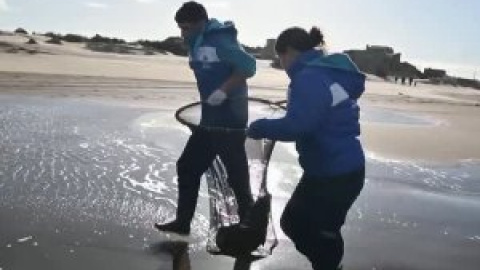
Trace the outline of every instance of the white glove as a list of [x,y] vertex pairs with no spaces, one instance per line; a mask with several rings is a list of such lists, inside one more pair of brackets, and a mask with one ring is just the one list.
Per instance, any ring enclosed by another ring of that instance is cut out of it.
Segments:
[[226,100],[227,96],[227,95],[223,90],[219,89],[217,89],[208,97],[207,102],[208,104],[212,106],[216,106],[220,105]]

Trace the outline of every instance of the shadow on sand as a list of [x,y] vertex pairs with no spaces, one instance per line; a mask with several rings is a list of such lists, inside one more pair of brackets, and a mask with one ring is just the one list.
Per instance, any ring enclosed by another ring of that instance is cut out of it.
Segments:
[[[188,242],[176,241],[164,241],[153,244],[150,248],[152,254],[168,254],[172,256],[172,270],[191,270],[192,268],[188,251],[189,247]],[[239,257],[241,258],[236,258],[233,266],[233,270],[250,270],[252,263],[259,259],[256,257]]]

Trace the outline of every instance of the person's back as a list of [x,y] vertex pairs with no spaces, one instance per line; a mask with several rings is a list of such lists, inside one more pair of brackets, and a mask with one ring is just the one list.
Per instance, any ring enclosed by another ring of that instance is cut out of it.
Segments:
[[269,125],[267,136],[282,141],[295,141],[299,157],[299,161],[302,167],[308,175],[325,177],[338,175],[352,171],[363,166],[365,161],[363,151],[358,138],[360,134],[359,115],[359,108],[356,101],[364,91],[365,74],[360,73],[349,57],[343,54],[326,55],[320,50],[309,50],[301,53],[292,65],[286,70],[291,80],[289,87],[288,110],[286,117],[282,120],[285,124],[281,124],[276,120],[263,120],[275,124]]
[[[300,137],[296,142],[300,157],[300,162],[305,171],[318,176],[334,176],[360,168],[364,163],[364,154],[358,138],[360,134],[359,115],[359,108],[356,101],[364,91],[365,76],[361,74],[347,55],[341,54],[326,55],[321,51],[313,50],[302,54],[290,72],[292,80],[291,85],[292,92],[297,87],[308,83],[311,90],[308,96],[299,95],[299,98],[307,98],[316,103],[317,109],[322,111],[315,115],[300,114],[310,119],[297,119],[297,125],[310,122],[312,117],[318,119],[318,123],[312,132],[311,136]],[[294,110],[305,110],[304,106],[292,108],[292,114],[298,113]],[[307,102],[302,100],[298,102]]]

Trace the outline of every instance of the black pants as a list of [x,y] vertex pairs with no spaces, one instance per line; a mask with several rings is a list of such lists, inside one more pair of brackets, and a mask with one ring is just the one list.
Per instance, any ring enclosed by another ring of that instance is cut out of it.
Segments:
[[178,196],[177,219],[182,222],[190,224],[194,214],[199,192],[201,178],[203,174],[210,166],[217,155],[218,155],[225,166],[227,173],[229,183],[234,192],[239,208],[239,214],[241,219],[253,201],[249,180],[249,171],[245,148],[245,142],[246,138],[243,133],[219,133],[209,132],[202,130],[194,130],[188,141],[182,154],[177,163],[178,185]]
[[285,233],[294,243],[298,251],[305,255],[310,261],[315,270],[332,270],[337,268],[342,259],[344,251],[344,244],[341,232],[341,228],[344,223],[348,211],[364,186],[365,171],[363,167],[362,169],[354,172],[336,177],[328,178],[323,178],[303,176],[286,206],[281,218],[281,228]]

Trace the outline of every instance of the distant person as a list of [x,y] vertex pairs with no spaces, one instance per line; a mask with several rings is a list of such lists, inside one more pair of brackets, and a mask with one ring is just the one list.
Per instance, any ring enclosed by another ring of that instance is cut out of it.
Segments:
[[290,79],[286,117],[278,119],[261,119],[252,123],[247,132],[250,137],[256,139],[266,138],[281,141],[294,141],[299,155],[299,162],[304,171],[299,183],[286,206],[281,218],[281,227],[285,233],[294,243],[296,248],[310,260],[314,269],[330,270],[337,269],[344,252],[344,244],[341,232],[348,211],[363,188],[365,175],[365,159],[362,146],[358,138],[360,132],[358,99],[365,90],[365,77],[346,54],[327,54],[321,49],[315,49],[325,45],[323,34],[319,29],[314,27],[308,32],[301,28],[294,27],[284,31],[279,35],[275,48],[281,63]]
[[413,84],[413,79],[414,81],[413,77],[409,77],[409,85],[412,86]]
[[405,85],[406,81],[406,77],[402,77],[401,80],[402,85]]
[[399,76],[395,76],[395,82],[396,84],[399,78],[397,77]]
[[[253,76],[256,70],[256,63],[254,58],[244,51],[237,40],[237,31],[232,22],[222,23],[215,19],[210,19],[204,6],[196,2],[191,1],[183,4],[176,13],[175,18],[182,35],[189,49],[190,60],[189,64],[195,75],[202,104],[201,126],[241,129],[246,129],[248,119],[247,78]],[[218,155],[225,166],[228,176],[228,181],[234,191],[239,208],[240,220],[244,219],[246,212],[253,203],[249,179],[248,163],[244,146],[246,138],[245,132],[219,133],[214,133],[201,129],[194,129],[177,163],[178,183],[178,202],[176,219],[171,222],[154,225],[158,230],[186,234],[190,234],[190,226],[196,207],[200,185],[201,177]]]

